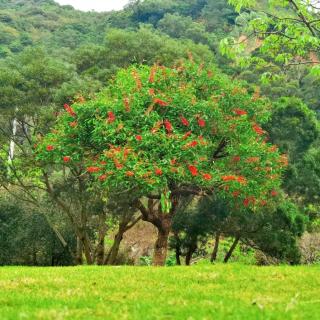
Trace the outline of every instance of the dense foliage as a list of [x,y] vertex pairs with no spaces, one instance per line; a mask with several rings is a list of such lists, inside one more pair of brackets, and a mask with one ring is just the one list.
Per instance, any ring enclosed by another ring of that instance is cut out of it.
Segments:
[[[292,263],[299,262],[298,238],[306,227],[312,237],[319,229],[319,89],[319,11],[312,1],[307,7],[304,1],[158,0],[130,1],[123,11],[103,13],[77,11],[70,6],[60,6],[52,0],[0,0],[0,185],[2,197],[0,201],[2,248],[1,264],[58,264],[83,263],[114,264],[125,233],[144,220],[156,226],[158,237],[155,247],[155,264],[163,264],[169,235],[177,257],[185,254],[187,263],[191,263],[192,257],[208,252],[208,244],[214,238],[217,251],[220,243],[231,243],[225,257],[227,261],[238,244]],[[28,248],[22,245],[20,239],[31,242]],[[31,236],[35,233],[39,234],[38,240]]]

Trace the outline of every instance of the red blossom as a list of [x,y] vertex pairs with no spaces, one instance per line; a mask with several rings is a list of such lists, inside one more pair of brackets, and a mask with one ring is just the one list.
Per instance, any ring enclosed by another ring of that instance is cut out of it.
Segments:
[[114,163],[116,168],[118,169],[122,169],[123,168],[123,164],[122,164],[116,159],[114,159]]
[[135,137],[137,141],[142,141],[142,136],[140,135],[136,135],[136,137]]
[[194,140],[195,141],[190,142],[187,146],[188,147],[196,147],[198,144],[198,142]]
[[246,182],[246,178],[242,176],[238,176],[237,179],[238,182],[242,184],[245,184]]
[[248,207],[250,203],[250,201],[247,197],[245,200],[244,198],[243,205],[246,207]]
[[185,126],[189,126],[189,122],[185,117],[181,116],[180,117],[181,123]]
[[226,182],[230,181],[234,181],[238,178],[235,176],[222,176],[222,180]]
[[107,175],[106,174],[102,174],[104,175],[99,176],[99,180],[101,181],[105,181],[107,179]]
[[156,95],[155,94],[155,90],[152,88],[149,89],[149,94],[152,96]]
[[260,160],[260,158],[258,157],[250,157],[245,161],[248,163],[253,163],[261,161]]
[[164,173],[163,172],[160,168],[156,168],[155,170],[155,174],[159,176],[160,176]]
[[75,121],[69,123],[70,127],[71,127],[73,128],[77,126],[77,122]]
[[251,204],[250,203],[254,204],[255,202],[256,201],[254,196],[250,196],[250,197],[245,198],[243,202],[243,204],[246,208],[247,207]]
[[167,102],[162,100],[158,98],[155,98],[153,102],[156,104],[157,104],[164,107],[169,105]]
[[173,159],[170,161],[171,165],[175,165],[177,161],[176,159]]
[[278,195],[278,192],[274,190],[273,190],[269,193],[272,194],[270,195],[274,197]]
[[260,202],[261,206],[263,206],[267,205],[267,201],[265,200],[261,200]]
[[240,191],[233,191],[232,195],[234,196],[232,197],[236,197],[235,198],[239,196],[240,195]]
[[203,175],[203,179],[206,180],[211,180],[212,179],[212,175],[210,174],[206,174],[208,173],[204,174]]
[[206,123],[205,120],[204,120],[200,118],[198,118],[198,125],[201,127],[205,127]]
[[94,173],[100,171],[100,168],[98,167],[92,166],[87,168],[87,172],[92,173]]
[[67,163],[71,160],[71,157],[69,156],[64,156],[63,159],[64,162]]
[[270,152],[276,152],[278,149],[276,145],[274,145],[267,150]]
[[155,66],[154,65],[151,69],[149,80],[149,83],[154,83],[155,80],[155,76],[157,71],[157,67]]
[[72,108],[72,106],[71,108],[68,104],[64,104],[64,108],[66,111],[67,112],[73,117],[77,116],[76,115]]
[[131,171],[127,171],[126,174],[126,176],[130,177],[134,176],[134,172]]
[[244,110],[237,108],[238,109],[234,109],[233,112],[238,115],[240,116],[245,115],[248,113]]
[[256,124],[255,123],[252,127],[255,132],[259,135],[263,135],[264,134],[264,130],[259,126]]
[[130,112],[130,102],[128,97],[126,97],[123,99],[124,107],[125,105],[125,110],[128,112]]
[[239,162],[241,160],[240,156],[234,156],[232,159],[233,162]]
[[190,172],[192,175],[193,176],[197,176],[198,172],[197,168],[194,166],[193,165],[189,165],[188,168]]
[[136,70],[133,70],[132,73],[133,78],[135,79],[136,85],[138,90],[141,90],[142,88],[142,83],[138,73]]
[[183,139],[187,139],[192,133],[192,131],[188,131],[183,137]]
[[116,118],[113,112],[111,111],[109,111],[108,114],[108,123],[111,123],[115,121],[116,119]]
[[167,120],[164,120],[164,125],[168,133],[170,133],[174,130],[173,129],[172,125],[169,120],[165,119]]
[[48,150],[49,152],[54,150],[54,146],[52,145],[48,145],[46,148],[47,152]]

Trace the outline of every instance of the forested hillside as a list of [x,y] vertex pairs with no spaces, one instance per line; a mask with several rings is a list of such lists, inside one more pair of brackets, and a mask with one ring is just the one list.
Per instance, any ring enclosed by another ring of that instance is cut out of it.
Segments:
[[[177,101],[180,122],[178,126],[190,127],[197,136],[192,138],[188,132],[173,131],[176,136],[191,140],[180,150],[200,148],[180,159],[169,147],[149,160],[169,164],[193,162],[186,170],[197,176],[195,168],[209,156],[202,150],[211,144],[218,147],[210,163],[221,162],[222,182],[232,184],[224,187],[220,182],[213,188],[222,192],[202,198],[207,184],[194,181],[195,190],[183,198],[171,220],[166,236],[170,236],[167,264],[180,264],[182,256],[189,265],[193,258],[209,257],[228,261],[234,252],[234,259],[245,259],[261,263],[302,263],[319,261],[320,192],[319,147],[320,77],[305,63],[282,64],[288,57],[277,58],[262,49],[262,36],[249,41],[245,51],[253,62],[236,61],[244,52],[229,53],[227,48],[232,37],[241,43],[249,37],[247,27],[251,20],[269,8],[268,1],[258,1],[258,6],[239,11],[225,0],[132,0],[122,11],[101,13],[77,11],[70,6],[61,6],[50,0],[0,0],[0,264],[44,265],[101,264],[133,263],[127,248],[120,245],[125,233],[138,225],[143,228],[142,220],[155,226],[160,235],[164,226],[138,211],[143,203],[170,213],[175,181],[183,184],[179,169],[166,172],[157,167],[153,179],[148,172],[141,172],[142,179],[136,187],[129,184],[141,162],[126,170],[125,182],[113,175],[117,185],[107,186],[105,174],[94,176],[105,165],[103,157],[113,152],[115,169],[122,169],[123,164],[115,161],[117,152],[127,158],[130,149],[137,155],[149,145],[155,147],[166,140],[170,146],[173,120],[162,120],[167,114],[152,118],[156,123],[153,133],[157,133],[163,126],[166,134],[157,140],[150,138],[141,150],[139,144],[148,135],[150,123],[136,115],[129,121],[124,115],[120,123],[112,111],[95,112],[112,101],[116,111],[134,104],[136,112],[149,116],[156,106],[167,107],[171,101]],[[212,112],[219,120],[210,133],[203,129],[212,117],[206,104],[209,100],[221,105],[222,113]],[[244,146],[234,142],[235,136],[225,128],[243,128],[239,135]],[[202,176],[206,183],[216,175],[209,167],[203,167]],[[162,190],[159,196],[143,184],[147,178]],[[192,113],[188,108],[196,103],[194,99],[204,100],[200,110]],[[105,122],[116,125],[111,134],[121,136],[117,141],[104,126]],[[144,252],[140,263],[151,263],[150,252]],[[316,50],[306,49],[317,64],[319,56]],[[158,182],[165,173],[169,188]],[[171,69],[181,73],[181,79],[177,80]],[[303,55],[300,46],[292,57]],[[258,178],[264,173],[267,188]],[[163,88],[167,90],[169,97],[160,95]],[[241,170],[245,170],[248,181],[244,179]],[[107,144],[111,147],[108,154],[104,149]],[[144,85],[149,91],[138,92]],[[145,197],[137,207],[138,197]],[[197,73],[190,64],[198,66]],[[170,81],[166,79],[166,73],[171,75]],[[187,113],[194,121],[187,121]],[[130,72],[135,81],[130,82]],[[320,35],[314,35],[315,43]],[[150,85],[158,81],[158,87]],[[285,6],[280,12],[287,13]],[[254,147],[257,140],[261,145]],[[124,146],[130,140],[130,147]]]

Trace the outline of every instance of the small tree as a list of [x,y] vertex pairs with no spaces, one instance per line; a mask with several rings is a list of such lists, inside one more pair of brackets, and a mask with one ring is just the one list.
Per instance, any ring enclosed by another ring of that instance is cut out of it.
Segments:
[[136,195],[133,204],[142,213],[143,219],[155,225],[158,230],[158,237],[155,245],[154,258],[154,265],[163,265],[166,257],[168,237],[170,232],[173,218],[183,197],[191,195],[203,195],[218,192],[238,208],[247,207],[255,208],[276,197],[276,190],[280,184],[280,177],[286,161],[285,157],[280,155],[276,147],[266,142],[266,137],[258,122],[263,123],[268,119],[270,106],[265,99],[250,94],[237,83],[233,83],[214,68],[206,68],[191,62],[182,63],[171,69],[156,65],[152,67],[145,66],[135,67],[120,71],[105,91],[92,101],[75,103],[72,107],[65,105],[66,111],[59,116],[52,132],[46,136],[36,148],[37,158],[41,163],[56,164],[70,169],[79,168],[79,163],[85,163],[86,167],[79,175],[90,175],[107,190],[121,190]]

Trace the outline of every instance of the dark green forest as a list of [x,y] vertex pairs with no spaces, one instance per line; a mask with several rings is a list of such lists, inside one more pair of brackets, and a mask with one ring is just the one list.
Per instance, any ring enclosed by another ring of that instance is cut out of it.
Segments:
[[[103,13],[78,11],[70,6],[61,6],[52,0],[0,0],[0,265],[18,265],[47,266],[89,264],[151,264],[153,257],[145,241],[160,247],[162,227],[142,213],[141,205],[152,206],[157,203],[170,211],[167,194],[142,199],[137,207],[138,190],[131,192],[116,187],[107,190],[94,182],[82,162],[73,168],[57,164],[54,158],[40,158],[34,150],[61,129],[63,123],[56,120],[66,111],[72,114],[68,106],[94,100],[93,107],[98,108],[109,84],[113,88],[130,87],[122,73],[124,69],[135,67],[143,74],[156,66],[175,68],[183,61],[191,61],[200,68],[204,65],[213,70],[218,84],[212,89],[221,94],[223,87],[230,96],[240,94],[251,97],[238,103],[248,104],[263,97],[269,114],[256,114],[264,120],[255,132],[267,132],[265,140],[277,146],[278,153],[289,160],[280,184],[271,195],[275,201],[259,209],[244,202],[244,209],[238,209],[228,197],[216,193],[204,196],[199,190],[182,198],[168,228],[168,253],[165,258],[167,265],[190,264],[201,259],[216,261],[241,261],[254,264],[303,263],[318,263],[320,259],[320,125],[320,75],[309,70],[319,59],[319,51],[306,48],[312,59],[311,64],[287,62],[296,54],[277,57],[265,50],[259,50],[263,37],[248,42],[246,52],[253,63],[238,62],[224,47],[231,37],[242,40],[247,34],[247,22],[268,9],[268,1],[258,1],[258,6],[239,11],[225,0],[131,0],[123,10]],[[257,156],[251,154],[244,164],[258,171]],[[89,114],[89,109],[82,113],[84,126],[91,125]],[[281,56],[285,50],[297,50],[302,57],[302,48],[281,46]],[[139,256],[132,257],[132,247],[137,242]],[[320,30],[316,29],[312,42],[320,41]],[[234,105],[240,116],[245,105]],[[69,153],[62,158],[66,164],[70,161]],[[270,27],[263,30],[265,34],[274,32]],[[232,199],[238,197],[237,191],[233,191]],[[114,120],[109,113],[109,123]],[[270,52],[277,50],[270,45]],[[250,197],[243,201],[253,202]]]

